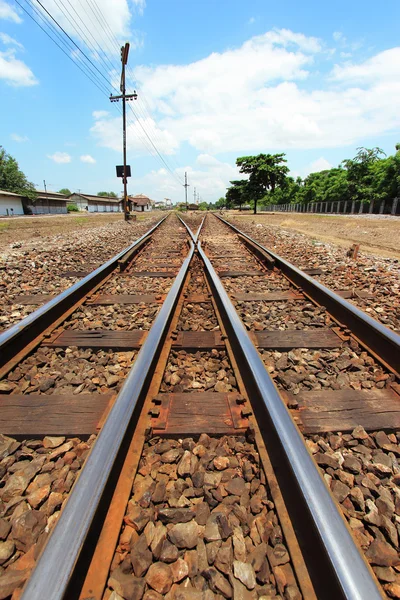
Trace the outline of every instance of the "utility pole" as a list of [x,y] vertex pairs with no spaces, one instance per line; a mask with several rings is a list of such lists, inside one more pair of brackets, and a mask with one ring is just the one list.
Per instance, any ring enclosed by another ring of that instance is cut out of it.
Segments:
[[200,199],[199,192],[197,195],[197,204],[199,204]]
[[43,180],[45,192],[47,203],[48,209],[48,213],[50,213],[49,206],[49,201],[47,193],[46,183],[45,180]]
[[121,58],[122,66],[120,86],[121,95],[115,96],[110,95],[110,102],[117,102],[122,98],[122,104],[123,112],[122,110],[123,122],[123,180],[124,186],[123,203],[124,217],[125,221],[129,220],[129,216],[127,194],[127,177],[130,176],[130,167],[128,172],[126,161],[126,101],[128,100],[137,99],[137,94],[135,90],[133,94],[126,94],[125,75],[125,67],[127,63],[130,45],[127,41],[125,45],[121,47]]
[[187,172],[185,172],[185,183],[183,187],[185,187],[185,195],[186,211],[188,210],[187,190],[187,189],[189,186],[189,184],[187,182]]
[[194,196],[194,204],[196,204],[196,187],[194,187],[193,198]]

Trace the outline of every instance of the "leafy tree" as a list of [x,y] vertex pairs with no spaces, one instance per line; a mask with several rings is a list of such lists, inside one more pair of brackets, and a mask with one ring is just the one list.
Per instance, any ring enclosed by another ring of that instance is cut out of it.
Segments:
[[242,205],[249,201],[249,185],[248,181],[244,180],[236,180],[230,181],[231,187],[227,191],[226,195],[225,204],[226,208],[230,208],[233,206],[238,206],[240,211]]
[[206,211],[208,208],[208,203],[204,201],[202,203],[201,201],[198,205],[199,210],[204,211]]
[[377,147],[370,149],[359,147],[355,159],[347,159],[342,162],[343,166],[347,169],[348,175],[349,190],[351,198],[363,202],[369,202],[374,199],[375,192],[373,184],[373,175],[374,167],[380,159],[380,155],[386,155],[381,149]]
[[226,201],[225,197],[221,197],[215,202],[213,207],[217,209],[220,209],[226,206]]
[[70,196],[73,193],[67,188],[63,188],[59,190],[59,193]]
[[114,193],[116,192],[110,192],[102,191],[97,193],[97,196],[102,197],[108,197],[117,198],[117,194]]
[[18,163],[15,158],[8,154],[2,146],[0,146],[0,189],[6,191],[23,195],[32,200],[36,198],[36,192],[33,183],[29,182],[23,172],[19,168]]
[[237,158],[236,165],[240,168],[240,172],[248,174],[249,177],[247,189],[249,194],[254,202],[254,215],[257,211],[257,203],[266,193],[269,189],[273,194],[277,186],[284,184],[286,176],[289,171],[288,167],[282,163],[288,162],[284,159],[285,153],[272,155],[270,154],[260,154],[256,156],[246,156]]

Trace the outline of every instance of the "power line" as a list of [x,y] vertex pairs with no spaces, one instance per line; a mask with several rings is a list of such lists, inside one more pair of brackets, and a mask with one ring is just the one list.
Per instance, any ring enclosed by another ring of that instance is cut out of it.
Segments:
[[[37,9],[31,0],[30,7],[50,30],[68,50],[67,52],[42,25],[37,21],[33,15],[22,6],[19,0],[14,0],[35,23],[102,93],[108,97],[108,89],[99,76],[111,87],[116,89],[109,79],[92,61],[44,6],[40,0],[36,0],[44,13]],[[148,122],[148,126],[153,130],[153,134],[158,140],[158,144],[162,143],[160,135],[155,127],[155,121],[144,105],[136,113],[129,104],[132,112],[141,131],[137,131],[139,139],[154,158],[158,159],[180,185],[182,181],[163,156],[152,139],[152,133],[148,132],[142,120]],[[87,35],[68,9],[61,0],[62,10],[59,3],[55,0],[57,6],[80,40],[101,60],[103,67],[108,68],[99,46],[96,40],[69,0],[67,0],[69,4],[82,24],[90,34],[96,45],[90,43]],[[88,4],[105,35],[105,39],[113,45],[118,43],[103,14],[94,0],[88,0]],[[51,22],[52,20],[76,50],[70,56],[71,47]],[[115,40],[114,42],[101,23],[93,8],[94,7]],[[116,70],[107,55],[103,52],[112,70]],[[92,24],[94,24],[84,6],[80,3]],[[129,124],[133,123],[129,119]]]
[[81,52],[86,59],[96,70],[107,83],[109,86],[110,84],[108,79],[104,75],[86,54],[76,43],[69,35],[65,30],[51,14],[43,5],[40,0],[35,0],[47,14],[56,24],[71,42],[76,47],[79,52]]
[[67,52],[65,50],[46,30],[34,17],[18,0],[14,0],[19,6],[35,23],[52,41],[68,58],[74,65],[78,67],[83,74],[99,89],[101,93],[107,96],[107,91],[103,88],[96,81],[96,80],[89,75],[87,71],[85,71],[71,55]]

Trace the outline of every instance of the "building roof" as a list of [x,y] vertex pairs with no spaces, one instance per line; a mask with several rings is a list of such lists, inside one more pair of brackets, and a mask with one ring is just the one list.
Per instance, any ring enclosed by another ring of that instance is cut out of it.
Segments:
[[150,199],[150,198],[143,194],[138,194],[134,196],[130,196],[129,198],[133,203],[134,204],[138,206],[144,206],[148,204],[154,204],[154,201]]
[[43,190],[36,190],[37,195],[38,193],[38,198],[43,198],[41,197],[48,198],[46,197],[53,199],[67,200],[68,199],[68,195],[62,194],[58,192],[47,191]]
[[20,198],[25,197],[24,196],[20,194],[14,193],[4,190],[0,190],[0,195],[3,196],[9,196],[18,197]]
[[64,202],[67,203],[68,197],[64,197],[54,196],[50,193],[48,194],[43,194],[37,195],[35,199],[32,200],[33,204],[34,203],[39,200],[40,201]]
[[77,193],[73,193],[69,198],[70,200],[72,196],[78,196],[85,199],[89,201],[104,202],[110,202],[119,203],[123,201],[119,198],[112,197],[108,196],[101,196],[86,194]]

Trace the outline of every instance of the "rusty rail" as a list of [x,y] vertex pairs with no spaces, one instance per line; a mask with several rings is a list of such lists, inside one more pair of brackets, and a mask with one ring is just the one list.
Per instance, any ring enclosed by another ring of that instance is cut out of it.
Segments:
[[320,305],[325,306],[329,313],[339,322],[349,329],[356,338],[376,357],[383,362],[398,376],[400,375],[400,335],[389,329],[343,298],[272,251],[260,244],[252,238],[218,215],[214,215],[222,222],[251,243],[250,249],[257,247],[275,260],[276,267],[296,285]]
[[68,288],[45,304],[11,327],[0,334],[0,369],[6,365],[9,361],[38,337],[70,307],[80,300],[87,294],[103,279],[116,268],[120,260],[129,252],[132,258],[134,253],[142,247],[142,243],[156,230],[167,217],[167,215],[131,245],[119,253],[81,280]]

